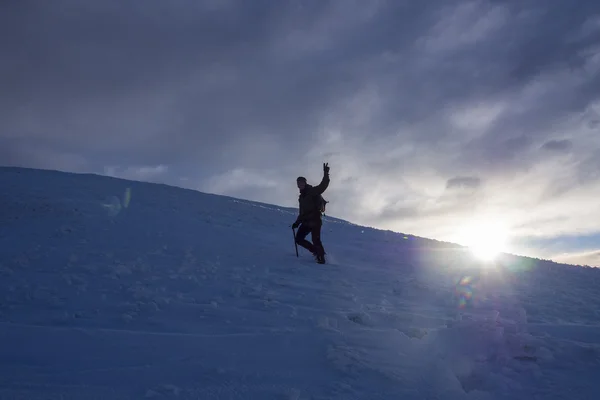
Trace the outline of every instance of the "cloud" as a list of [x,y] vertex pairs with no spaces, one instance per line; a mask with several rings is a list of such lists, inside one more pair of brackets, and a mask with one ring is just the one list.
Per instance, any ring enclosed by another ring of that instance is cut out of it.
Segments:
[[448,180],[446,186],[447,189],[460,188],[469,188],[474,189],[478,188],[481,184],[481,179],[477,177],[456,177]]
[[573,144],[571,140],[567,139],[564,139],[560,140],[551,140],[543,144],[542,148],[543,148],[550,151],[563,152],[569,151],[572,148]]
[[578,253],[571,253],[559,254],[554,257],[555,260],[559,262],[575,265],[584,265],[596,267],[600,267],[600,250],[595,250],[591,251]]
[[[600,192],[600,133],[600,5],[590,0],[579,1],[577,9],[560,0],[537,2],[479,0],[418,2],[372,1],[253,1],[147,0],[143,2],[58,0],[50,2],[13,1],[2,5],[0,27],[0,163],[129,176],[290,206],[297,204],[296,176],[303,175],[315,183],[321,178],[321,162],[330,161],[332,182],[327,194],[331,214],[357,222],[451,241],[461,225],[478,216],[497,215],[512,226],[515,239],[594,233],[600,210],[595,204]],[[550,254],[548,250],[534,246],[526,251]]]
[[223,193],[229,193],[250,188],[271,189],[277,187],[277,181],[268,178],[258,172],[250,171],[243,169],[236,169],[221,175],[213,177],[208,184],[207,189],[209,191]]
[[496,6],[486,2],[478,1],[465,1],[457,4],[449,3],[445,5],[439,2],[439,7],[433,14],[437,21],[426,35],[418,40],[417,44],[423,47],[425,51],[438,56],[446,52],[455,52],[486,40],[492,35],[499,32],[510,16],[507,8],[503,6]]
[[168,182],[166,175],[168,172],[168,167],[164,165],[158,165],[156,166],[129,166],[124,168],[115,166],[106,166],[104,169],[104,175],[126,179],[150,182],[161,183]]

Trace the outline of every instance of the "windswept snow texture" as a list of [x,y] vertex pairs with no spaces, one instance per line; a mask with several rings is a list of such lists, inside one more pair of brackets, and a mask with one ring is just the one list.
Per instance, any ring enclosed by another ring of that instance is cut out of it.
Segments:
[[0,168],[0,399],[292,399],[419,399],[597,399],[600,386],[600,270],[508,256],[493,266],[480,265],[455,246],[391,232],[365,228],[332,218],[324,221],[323,238],[331,264],[317,265],[303,248],[296,259],[290,226],[296,211],[166,186],[97,176],[12,168]]

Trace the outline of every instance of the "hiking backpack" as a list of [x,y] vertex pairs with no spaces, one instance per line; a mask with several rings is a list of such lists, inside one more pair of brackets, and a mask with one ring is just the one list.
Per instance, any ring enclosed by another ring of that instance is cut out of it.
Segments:
[[323,195],[319,195],[318,198],[318,208],[322,215],[324,215],[326,210],[326,205],[328,202],[321,196]]

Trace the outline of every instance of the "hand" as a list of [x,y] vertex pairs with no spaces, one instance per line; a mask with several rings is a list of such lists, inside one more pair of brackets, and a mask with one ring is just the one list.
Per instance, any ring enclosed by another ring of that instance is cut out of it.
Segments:
[[300,223],[297,221],[292,224],[292,228],[295,229],[299,227]]
[[328,163],[324,163],[323,166],[323,170],[325,175],[328,175],[329,173],[329,171],[330,167],[329,169]]

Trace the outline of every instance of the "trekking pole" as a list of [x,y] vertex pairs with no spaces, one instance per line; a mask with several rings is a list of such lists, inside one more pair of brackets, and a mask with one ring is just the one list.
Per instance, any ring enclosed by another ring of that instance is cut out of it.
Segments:
[[292,227],[294,242],[296,252],[296,256],[299,257],[297,244],[296,241],[296,233],[294,227]]

